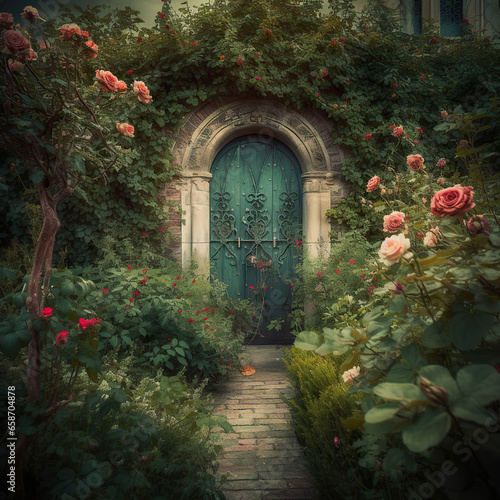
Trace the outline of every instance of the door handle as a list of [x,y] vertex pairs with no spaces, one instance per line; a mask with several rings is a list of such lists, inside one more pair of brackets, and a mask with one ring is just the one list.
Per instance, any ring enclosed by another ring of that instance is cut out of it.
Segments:
[[273,237],[273,248],[276,248],[276,237]]
[[242,238],[238,237],[238,248],[241,248],[241,239]]

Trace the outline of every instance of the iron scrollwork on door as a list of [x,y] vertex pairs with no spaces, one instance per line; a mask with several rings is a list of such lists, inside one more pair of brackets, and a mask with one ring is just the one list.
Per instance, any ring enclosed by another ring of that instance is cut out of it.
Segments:
[[281,267],[283,264],[283,259],[291,245],[298,239],[300,229],[299,226],[299,219],[297,215],[298,212],[296,206],[298,200],[298,196],[296,192],[288,193],[285,192],[280,194],[281,208],[278,218],[279,230],[282,237],[285,239],[286,243],[285,247],[278,257],[278,263]]
[[252,208],[247,210],[249,214],[245,217],[243,222],[247,225],[247,233],[249,234],[250,238],[254,240],[256,244],[260,244],[268,232],[268,227],[270,220],[267,209],[263,209],[267,198],[263,193],[251,193],[245,196],[247,200],[252,206]]
[[210,258],[215,259],[221,258],[219,254],[221,249],[224,248],[236,259],[236,255],[228,248],[228,241],[235,231],[235,218],[230,207],[231,194],[227,192],[216,192],[213,196],[215,207],[211,219],[213,232],[220,243],[219,247]]

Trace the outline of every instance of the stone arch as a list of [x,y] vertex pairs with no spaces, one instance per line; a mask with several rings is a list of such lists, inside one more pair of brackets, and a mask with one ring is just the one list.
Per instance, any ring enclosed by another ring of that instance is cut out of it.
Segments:
[[316,257],[324,250],[328,250],[328,235],[330,227],[324,213],[345,195],[346,187],[340,172],[344,156],[340,147],[334,143],[332,132],[333,125],[316,110],[306,108],[299,111],[286,106],[278,101],[260,98],[249,98],[221,103],[212,102],[203,106],[186,117],[185,124],[177,136],[172,153],[173,162],[182,168],[181,179],[176,188],[181,192],[181,202],[185,215],[185,223],[182,227],[182,263],[185,268],[195,259],[201,272],[209,273],[210,210],[209,183],[212,176],[210,170],[216,155],[223,147],[237,137],[253,134],[279,139],[295,154],[301,168],[303,184],[303,220],[305,247],[311,257]]

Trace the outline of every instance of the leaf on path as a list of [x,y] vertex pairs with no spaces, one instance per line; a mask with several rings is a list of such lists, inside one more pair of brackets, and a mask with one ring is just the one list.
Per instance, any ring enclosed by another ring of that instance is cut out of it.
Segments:
[[247,376],[251,375],[255,373],[255,369],[250,365],[249,365],[245,367],[241,367],[240,370],[242,374],[243,375]]

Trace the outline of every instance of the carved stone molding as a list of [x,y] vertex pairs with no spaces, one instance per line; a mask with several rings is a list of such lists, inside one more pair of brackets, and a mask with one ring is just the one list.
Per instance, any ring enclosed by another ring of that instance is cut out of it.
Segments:
[[296,156],[303,173],[314,171],[339,171],[343,160],[343,154],[340,148],[333,143],[331,131],[333,125],[311,108],[301,112],[291,110],[279,102],[260,99],[247,99],[230,102],[215,108],[213,102],[187,116],[185,126],[178,136],[173,151],[174,161],[182,167],[183,172],[195,171],[208,172],[218,151],[233,139],[243,135],[254,134],[276,138],[285,144]]

